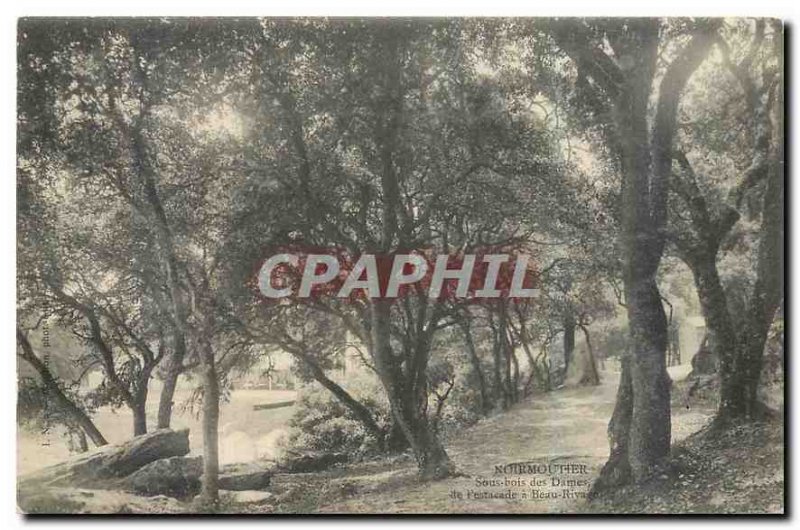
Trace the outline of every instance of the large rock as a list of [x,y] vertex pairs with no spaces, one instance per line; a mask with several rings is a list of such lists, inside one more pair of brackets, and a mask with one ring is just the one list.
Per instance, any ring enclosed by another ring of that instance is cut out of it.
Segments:
[[220,489],[237,491],[254,490],[262,490],[267,488],[270,484],[271,477],[273,473],[273,467],[266,468],[262,467],[257,464],[234,464],[222,468],[219,477],[219,485]]
[[[126,490],[144,495],[166,495],[178,498],[188,498],[198,493],[201,489],[203,469],[203,460],[201,455],[194,457],[173,457],[155,461],[139,469],[121,481],[121,487]],[[269,486],[273,470],[254,463],[229,464],[219,470],[219,488],[225,490],[240,491],[265,489]]]
[[177,431],[162,429],[134,438],[122,444],[104,446],[93,451],[76,456],[66,461],[23,476],[19,478],[20,489],[29,489],[49,486],[102,487],[120,477],[124,477],[152,462],[165,458],[186,455],[189,451],[188,429]]
[[201,487],[201,482],[200,478],[203,472],[203,460],[201,456],[193,457],[178,457],[161,459],[146,465],[122,480],[122,486],[125,490],[146,496],[163,495],[179,498],[187,498],[193,496],[199,492]]
[[257,471],[255,472],[219,475],[219,487],[226,490],[240,491],[251,490],[261,490],[265,489],[270,485],[271,477],[271,473],[267,471]]
[[[187,498],[197,494],[201,489],[203,474],[203,456],[187,457],[176,456],[155,461],[135,471],[119,483],[123,489],[142,495],[169,495],[170,497]],[[262,490],[268,488],[272,474],[272,468],[266,468],[253,463],[230,464],[219,470],[219,489],[235,491]]]

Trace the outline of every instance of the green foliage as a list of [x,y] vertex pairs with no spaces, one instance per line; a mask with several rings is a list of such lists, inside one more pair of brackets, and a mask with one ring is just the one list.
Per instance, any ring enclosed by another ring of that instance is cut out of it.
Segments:
[[[365,429],[362,422],[330,392],[317,384],[313,383],[306,386],[301,390],[295,406],[296,411],[290,421],[291,430],[287,442],[287,449],[298,452],[311,451],[346,453],[354,456],[373,454],[378,450],[377,441]],[[389,430],[390,418],[388,402],[377,378],[373,374],[366,373],[355,375],[349,375],[346,390],[372,412],[378,426],[385,432]]]

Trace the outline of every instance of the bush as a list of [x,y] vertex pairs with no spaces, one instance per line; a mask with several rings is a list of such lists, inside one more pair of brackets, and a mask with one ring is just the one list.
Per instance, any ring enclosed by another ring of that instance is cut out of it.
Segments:
[[[284,446],[289,453],[344,453],[356,458],[377,454],[380,450],[377,441],[366,430],[356,416],[329,391],[314,381],[300,390],[293,415],[289,421],[290,431]],[[433,364],[430,374],[435,375],[440,371],[444,372],[443,380],[455,375],[455,384],[448,396],[438,420],[438,432],[446,438],[475,423],[483,416],[480,403],[480,392],[469,366],[451,367],[452,373]],[[384,388],[374,374],[366,373],[350,374],[347,383],[342,385],[354,398],[366,406],[372,413],[380,429],[385,433],[389,432],[391,424],[390,411]],[[429,420],[436,421],[437,399],[431,391],[428,407]],[[440,393],[446,390],[447,383],[429,378],[429,385],[436,385]]]
[[[378,444],[352,412],[329,391],[317,383],[311,383],[300,390],[293,415],[289,422],[290,431],[286,446],[289,451],[300,452],[324,452],[345,453],[355,456],[364,456],[378,451]],[[350,375],[347,383],[342,385],[354,398],[362,403],[372,412],[377,424],[384,432],[388,431],[390,420],[389,406],[383,389],[376,377],[368,373]]]

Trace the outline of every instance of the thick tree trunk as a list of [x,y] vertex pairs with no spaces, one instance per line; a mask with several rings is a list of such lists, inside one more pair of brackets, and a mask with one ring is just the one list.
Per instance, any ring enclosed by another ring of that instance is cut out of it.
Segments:
[[635,66],[627,73],[628,77],[614,104],[622,165],[622,210],[623,276],[632,349],[631,372],[633,399],[628,446],[628,461],[633,479],[638,482],[649,477],[657,464],[669,454],[671,437],[670,396],[671,382],[666,370],[667,321],[656,278],[665,242],[664,230],[667,210],[667,190],[672,173],[673,143],[681,94],[690,76],[705,58],[712,44],[718,22],[698,31],[668,67],[659,85],[655,118],[650,132],[648,117],[656,69],[660,30],[657,22],[643,21],[631,29],[636,36]]
[[[762,410],[758,406],[757,392],[762,364],[763,348],[767,337],[759,338],[759,333],[748,326],[745,330],[740,331],[741,340],[732,354],[735,358],[732,370],[721,370],[720,404],[716,420],[718,425],[724,425],[740,420],[756,418]],[[746,337],[751,333],[756,336]]]
[[414,450],[420,472],[420,477],[424,480],[438,480],[450,476],[455,472],[455,468],[443,446],[426,418],[418,416],[414,425],[409,426],[413,442],[409,441]]
[[[632,349],[630,372],[632,400],[627,392],[618,397],[626,399],[620,407],[631,401],[629,429],[627,436],[627,458],[611,458],[605,467],[604,475],[625,476],[628,464],[632,478],[638,481],[648,477],[658,462],[667,455],[670,447],[670,382],[666,370],[667,325],[661,298],[657,287],[656,276],[664,246],[667,209],[667,192],[672,172],[673,146],[681,94],[690,77],[705,58],[713,42],[720,22],[710,22],[698,27],[691,39],[676,55],[666,68],[656,91],[654,83],[658,69],[660,41],[663,29],[657,19],[627,20],[612,30],[614,57],[605,54],[581,24],[564,22],[552,33],[559,45],[603,90],[613,110],[613,133],[608,139],[608,146],[619,158],[621,165],[621,232],[623,275]],[[626,438],[622,421],[614,427],[617,443]],[[656,92],[657,98],[651,129],[652,99]],[[627,412],[620,412],[616,417],[627,416]]]
[[666,318],[656,284],[653,280],[639,282],[627,293],[628,309],[633,351],[631,362],[631,371],[633,391],[633,405],[629,444],[629,461],[634,480],[639,481],[648,478],[655,465],[669,453],[671,435],[670,380],[666,370],[666,341],[667,337]]
[[[370,317],[371,353],[375,362],[375,368],[386,391],[394,420],[402,430],[415,454],[422,479],[438,479],[450,475],[454,469],[446,452],[428,422],[426,410],[427,404],[427,388],[426,371],[430,345],[430,338],[416,337],[412,360],[396,356],[391,343],[391,300],[374,300],[370,305]],[[399,243],[402,248],[407,233],[399,232],[398,214],[405,206],[401,197],[401,189],[397,171],[397,141],[403,125],[404,86],[400,67],[403,61],[402,38],[399,34],[387,35],[384,46],[386,74],[383,80],[386,97],[385,113],[381,120],[376,140],[381,167],[380,183],[383,196],[381,202],[381,236],[378,248],[384,252],[390,252]],[[307,176],[310,170],[306,169],[300,172]],[[297,143],[302,151],[302,140]]]
[[390,338],[390,301],[381,300],[371,303],[371,331],[373,354],[377,371],[389,399],[392,415],[395,421],[402,430],[415,455],[421,478],[426,480],[444,478],[454,473],[454,467],[428,420],[426,412],[427,404],[426,386],[405,385],[404,374],[392,350]]
[[171,366],[163,378],[163,384],[159,399],[159,405],[157,419],[157,424],[158,428],[169,428],[171,423],[171,417],[174,404],[174,394],[177,386],[177,382],[181,372],[173,370]]
[[[631,345],[630,371],[632,394],[632,406],[627,446],[628,460],[632,478],[636,481],[645,479],[660,460],[668,454],[670,446],[670,384],[666,369],[667,327],[666,316],[655,278],[663,249],[663,234],[659,233],[655,220],[661,205],[653,205],[651,197],[655,187],[650,181],[657,181],[667,176],[654,175],[648,141],[647,112],[651,78],[645,71],[633,81],[627,101],[619,104],[618,113],[619,126],[624,137],[622,144],[623,187],[622,240],[624,252],[624,269],[623,276]],[[666,148],[671,150],[671,141]]]
[[134,436],[138,436],[147,433],[147,410],[146,405],[149,392],[149,385],[156,362],[152,361],[146,361],[136,382],[134,391],[131,394],[132,397],[131,406],[133,412],[134,430]]
[[96,447],[100,447],[106,445],[108,442],[85,412],[70,402],[68,403],[64,403],[65,407],[73,406],[75,409],[68,412],[74,417],[75,417],[82,429],[91,440]]
[[403,432],[416,458],[421,480],[436,480],[445,478],[453,474],[455,469],[437,435],[434,426],[429,420],[427,414],[427,397],[420,394],[415,395],[411,392],[407,391],[395,399],[390,399],[392,406],[392,413],[394,420]]
[[591,491],[592,495],[628,483],[631,479],[632,474],[629,462],[629,437],[631,420],[633,408],[633,390],[631,377],[630,358],[626,352],[622,359],[620,380],[614,410],[608,428],[608,435],[610,450],[610,456],[602,469],[598,478],[593,485]]
[[79,407],[65,396],[54,380],[46,384],[48,391],[55,397],[59,407],[69,415],[89,438],[96,447],[107,445],[108,442],[88,415]]
[[388,452],[398,453],[404,451],[410,447],[409,443],[399,422],[396,421],[392,415],[391,424],[385,439],[385,447]]

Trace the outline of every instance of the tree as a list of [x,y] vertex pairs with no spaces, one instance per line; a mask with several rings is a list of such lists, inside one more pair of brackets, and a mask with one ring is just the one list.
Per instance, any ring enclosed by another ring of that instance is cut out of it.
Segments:
[[[36,414],[44,411],[47,407],[47,400],[50,396],[54,397],[58,409],[64,417],[59,421],[73,432],[77,432],[82,443],[84,452],[87,448],[85,442],[85,436],[88,436],[98,448],[108,443],[86,411],[61,385],[48,366],[36,353],[25,332],[17,325],[17,343],[20,348],[19,356],[37,371],[42,387],[36,386],[30,390],[33,399],[19,399],[19,406],[24,407],[36,403],[35,407],[41,409],[34,413],[21,414],[25,419],[37,415],[42,417],[46,414]],[[52,421],[49,411],[42,420],[46,422]],[[39,400],[46,401],[39,406]]]
[[[716,40],[720,56],[706,68],[703,80],[713,76],[731,87],[731,96],[710,95],[699,87],[691,100],[696,119],[689,122],[681,139],[686,147],[675,151],[678,168],[671,180],[672,201],[669,238],[679,256],[691,268],[709,334],[707,343],[720,363],[721,393],[717,424],[723,426],[733,421],[760,416],[765,412],[757,397],[763,354],[769,330],[783,295],[783,189],[781,121],[782,107],[782,27],[778,21],[757,20],[728,25]],[[719,260],[726,254],[755,255],[755,275],[745,274],[736,279],[723,277]],[[760,228],[750,241],[739,226],[749,212],[749,217],[760,220]],[[711,128],[726,132],[730,137],[723,141]]]
[[[138,203],[138,182],[132,177],[125,111],[119,109],[130,103],[131,90],[125,93],[125,82],[133,84],[133,58],[113,20],[34,23],[23,21],[20,30],[20,90],[27,95],[20,104],[21,143],[18,184],[37,179],[37,185],[27,184],[27,188],[41,195],[30,200],[49,200],[55,205],[53,214],[67,220],[66,231],[51,225],[50,251],[40,248],[36,256],[40,279],[65,310],[82,316],[89,333],[82,336],[91,343],[114,391],[135,410],[137,434],[145,431],[144,403],[150,376],[166,349],[163,339],[154,354],[151,323],[159,320],[157,308],[160,285],[151,261],[153,241],[141,210],[132,212],[130,206]],[[127,364],[139,374],[131,379],[136,388],[126,388],[128,378],[116,373],[114,346],[140,353],[139,368]],[[37,101],[27,98],[29,86],[47,94]],[[101,223],[86,223],[85,212],[93,211]],[[67,200],[52,194],[59,185],[67,190]],[[130,296],[128,303],[111,296]],[[145,314],[154,319],[145,323],[140,317]],[[131,318],[139,318],[138,325],[132,325]],[[117,282],[114,288],[108,289],[109,282]],[[151,304],[138,302],[146,297]],[[76,256],[84,261],[74,264]]]
[[[142,287],[132,272],[137,254],[125,239],[107,238],[106,223],[113,223],[119,227],[129,228],[107,204],[105,217],[99,216],[90,224],[85,223],[76,211],[81,207],[85,213],[87,203],[56,200],[46,177],[37,186],[26,173],[22,173],[17,180],[22,199],[18,215],[20,242],[18,284],[18,316],[30,319],[51,319],[62,329],[66,329],[85,346],[85,352],[78,361],[83,373],[99,368],[105,379],[92,393],[96,405],[126,406],[133,412],[133,434],[138,435],[148,431],[145,407],[150,377],[164,355],[163,344],[159,339],[161,330],[150,307],[141,301]],[[49,181],[50,186],[62,185],[63,181],[56,177]],[[133,260],[120,259],[128,253]],[[23,164],[38,162],[23,159]],[[74,199],[68,190],[63,195]],[[62,223],[69,228],[57,228]]]
[[[527,233],[539,229],[560,205],[555,195],[529,193],[534,182],[544,189],[561,174],[557,156],[550,159],[551,139],[523,107],[528,95],[499,83],[499,76],[481,76],[474,67],[479,58],[467,55],[457,42],[475,37],[460,21],[421,22],[403,21],[266,21],[247,46],[251,59],[253,95],[242,107],[255,123],[247,165],[253,175],[242,189],[249,245],[299,245],[343,248],[353,256],[368,252],[390,255],[424,247],[441,254],[522,241]],[[339,317],[346,328],[363,343],[388,395],[394,419],[415,452],[422,476],[436,478],[452,472],[452,465],[429,423],[427,370],[435,333],[451,324],[450,309],[438,301],[412,296],[397,302],[377,299],[344,304],[332,299],[316,299],[310,307]],[[566,193],[565,187],[552,187],[559,193]]]
[[[219,40],[218,28],[190,20],[142,19],[121,25],[110,18],[22,24],[20,49],[21,89],[32,86],[47,93],[40,101],[22,98],[20,120],[22,144],[18,182],[36,193],[48,175],[56,173],[43,197],[53,193],[54,183],[60,178],[77,201],[56,201],[60,207],[79,207],[96,212],[96,217],[68,233],[71,246],[55,245],[55,238],[45,240],[53,251],[72,250],[83,259],[77,264],[71,255],[59,263],[41,242],[31,254],[42,272],[34,279],[45,282],[61,305],[62,317],[93,345],[114,391],[135,410],[137,434],[145,429],[143,404],[151,374],[161,358],[169,360],[157,418],[160,427],[169,426],[177,377],[191,367],[201,365],[205,391],[204,438],[206,445],[205,497],[216,502],[216,445],[220,375],[214,356],[216,347],[225,344],[227,330],[214,318],[227,307],[218,274],[226,221],[225,213],[231,210],[224,184],[215,180],[231,167],[233,149],[228,132],[203,128],[206,106],[219,108],[227,79],[212,54]],[[132,359],[123,366],[133,375],[122,377],[115,360],[121,354],[139,353],[142,363]],[[96,274],[84,282],[87,271]],[[31,176],[40,166],[47,170]]]
[[[672,154],[681,94],[690,77],[706,56],[713,42],[718,22],[697,21],[672,29],[656,19],[617,19],[613,20],[559,20],[546,29],[558,46],[576,65],[578,83],[584,91],[594,117],[603,128],[608,149],[618,161],[621,178],[621,246],[623,254],[623,276],[633,355],[624,365],[615,411],[609,426],[611,454],[597,485],[615,485],[632,479],[638,481],[648,477],[658,462],[668,454],[670,446],[670,383],[665,364],[666,320],[656,280],[656,273],[664,247],[668,183],[672,166]],[[668,54],[673,59],[666,64],[659,64],[659,53],[672,44],[676,35],[680,44]],[[654,93],[658,95],[651,124],[649,106]]]

